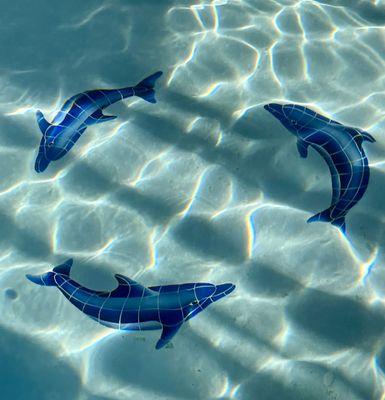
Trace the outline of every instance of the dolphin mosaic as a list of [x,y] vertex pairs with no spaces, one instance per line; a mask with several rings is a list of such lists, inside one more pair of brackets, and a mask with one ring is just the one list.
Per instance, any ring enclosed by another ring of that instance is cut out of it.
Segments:
[[29,280],[39,285],[46,286],[55,286],[74,306],[99,323],[110,328],[132,331],[163,329],[161,336],[156,345],[156,350],[164,347],[174,336],[184,323],[202,311],[211,304],[228,295],[235,289],[235,285],[228,283],[217,285],[206,283],[189,283],[172,285],[145,287],[125,276],[116,274],[115,277],[118,282],[117,288],[110,292],[104,292],[87,289],[76,282],[69,277],[73,261],[71,258],[51,271],[40,275],[25,275]]
[[38,124],[42,134],[37,158],[35,164],[35,170],[39,173],[45,171],[51,161],[57,160],[66,155],[84,132],[88,126],[112,120],[118,117],[110,115],[104,115],[102,110],[112,104],[132,96],[137,96],[151,103],[156,103],[154,87],[156,81],[162,74],[161,70],[139,82],[136,86],[119,89],[93,90],[80,93],[68,99],[50,124],[39,110],[36,114]]
[[297,137],[297,147],[301,157],[306,158],[309,146],[313,147],[324,159],[329,167],[332,180],[332,199],[330,207],[310,218],[307,222],[322,221],[329,222],[338,227],[344,234],[346,229],[345,218],[347,213],[363,196],[367,188],[370,174],[367,158],[362,146],[364,141],[375,142],[374,138],[368,133],[360,129],[343,125],[319,114],[304,106],[292,104],[283,105],[271,103],[263,107],[276,118],[292,133]]

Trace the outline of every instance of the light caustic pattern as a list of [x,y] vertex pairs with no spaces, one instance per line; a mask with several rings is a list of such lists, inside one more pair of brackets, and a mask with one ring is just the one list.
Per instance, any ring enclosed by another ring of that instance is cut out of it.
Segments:
[[[6,366],[18,366],[5,371],[5,380],[19,382],[1,389],[11,398],[24,398],[34,392],[38,398],[83,399],[254,399],[257,392],[260,399],[380,399],[384,391],[385,351],[384,342],[385,312],[383,236],[385,171],[384,107],[385,103],[385,7],[382,2],[320,1],[171,1],[147,2],[107,1],[97,5],[56,2],[57,14],[48,13],[45,4],[35,3],[36,19],[23,9],[9,4],[0,17],[4,28],[4,42],[15,43],[8,36],[23,38],[16,48],[0,49],[0,297],[0,355]],[[72,278],[96,290],[111,290],[115,285],[113,273],[125,274],[147,286],[187,282],[235,283],[237,290],[183,327],[170,348],[156,352],[153,345],[159,332],[125,334],[101,327],[78,312],[53,289],[35,287],[23,275],[43,273],[71,256],[76,260]],[[331,185],[329,170],[320,156],[311,150],[306,161],[299,158],[293,136],[261,106],[271,102],[299,103],[344,124],[369,131],[377,142],[364,148],[372,169],[367,193],[348,215],[348,239],[327,223],[306,224],[307,218],[330,205]],[[132,98],[106,112],[120,118],[88,129],[70,153],[42,175],[32,171],[40,137],[33,112],[39,107],[50,121],[67,97],[85,90],[128,86],[159,69],[166,73],[156,84],[157,105]],[[24,393],[14,370],[38,386]],[[30,369],[31,358],[37,371]]]

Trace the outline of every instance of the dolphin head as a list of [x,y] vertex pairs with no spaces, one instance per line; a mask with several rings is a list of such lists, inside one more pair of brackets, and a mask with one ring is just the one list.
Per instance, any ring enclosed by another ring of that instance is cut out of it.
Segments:
[[53,160],[54,158],[54,149],[55,145],[54,138],[48,137],[47,137],[45,141],[45,152],[48,159]]
[[224,297],[228,295],[235,290],[235,285],[231,283],[224,283],[226,284],[217,285],[215,291],[211,297],[211,299],[214,303],[215,302]]
[[271,103],[264,106],[265,110],[269,111],[272,115],[276,118],[292,133],[297,136],[299,131],[310,123],[315,117],[306,113],[306,108],[300,105],[288,104],[283,105],[275,103]]
[[216,285],[204,283],[197,283],[195,289],[194,288],[195,293],[195,297],[199,304],[201,304],[209,300],[212,302],[214,302],[227,295],[231,293],[235,289],[235,285],[231,283],[227,283],[219,285]]
[[56,160],[60,158],[66,153],[62,146],[60,145],[58,135],[56,131],[55,130],[55,126],[54,129],[45,136],[44,140],[44,144],[45,154],[46,158],[52,161]]
[[56,160],[58,151],[55,148],[55,127],[52,125],[48,125],[42,136],[40,141],[39,150],[35,163],[35,171],[39,173],[45,171],[51,161]]
[[189,312],[186,318],[186,320],[190,319],[197,314],[202,311],[208,306],[231,293],[235,289],[235,285],[231,283],[227,283],[219,285],[215,285],[208,283],[196,283],[193,289],[188,291],[189,293],[184,295],[184,304],[189,306]]

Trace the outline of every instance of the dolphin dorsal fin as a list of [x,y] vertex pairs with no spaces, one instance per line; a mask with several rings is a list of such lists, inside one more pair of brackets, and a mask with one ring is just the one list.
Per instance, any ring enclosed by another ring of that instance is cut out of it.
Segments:
[[149,296],[155,294],[155,293],[143,286],[137,282],[125,276],[119,274],[115,274],[115,277],[119,284],[117,288],[110,293],[110,297],[140,297]]
[[73,263],[73,259],[68,259],[68,260],[64,262],[64,263],[57,266],[53,269],[53,272],[69,276],[70,274],[71,268]]
[[355,139],[358,144],[361,145],[363,141],[368,141],[372,143],[376,141],[375,140],[373,136],[367,132],[359,128],[349,127],[345,127],[345,128]]
[[374,137],[372,135],[365,131],[361,131],[361,135],[362,135],[364,141],[368,141],[372,143],[374,143],[376,141]]
[[45,118],[43,114],[39,109],[36,113],[36,118],[40,129],[42,134],[45,135],[45,134],[48,129],[50,125],[50,124]]

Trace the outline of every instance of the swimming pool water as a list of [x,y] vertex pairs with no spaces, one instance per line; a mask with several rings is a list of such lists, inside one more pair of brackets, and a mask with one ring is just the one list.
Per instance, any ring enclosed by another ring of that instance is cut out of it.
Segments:
[[[385,219],[385,119],[385,5],[383,1],[232,0],[194,1],[150,0],[60,1],[0,2],[0,389],[1,399],[97,400],[154,399],[327,400],[382,400],[385,395],[384,223]],[[25,273],[40,274],[71,257],[75,260],[72,277],[85,286],[104,291],[116,287],[115,272],[129,276],[147,286],[189,282],[233,282],[237,289],[184,326],[166,349],[154,349],[160,331],[126,333],[105,328],[80,313],[54,289],[37,287],[26,280]],[[363,144],[372,171],[368,189],[361,201],[347,214],[348,237],[327,223],[305,224],[308,218],[329,206],[331,195],[330,173],[323,159],[311,148],[307,159],[299,158],[295,138],[263,108],[264,103],[300,103],[344,124],[364,129],[373,135],[377,142]],[[116,120],[90,127],[67,156],[51,165],[42,175],[33,170],[41,134],[34,115],[39,108],[50,121],[66,99],[88,89],[131,86],[157,70],[165,71],[156,88],[157,105],[134,97],[109,107],[107,115],[119,115]]]

